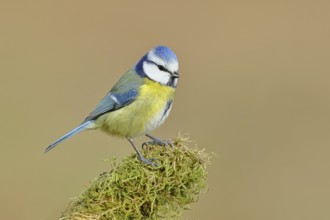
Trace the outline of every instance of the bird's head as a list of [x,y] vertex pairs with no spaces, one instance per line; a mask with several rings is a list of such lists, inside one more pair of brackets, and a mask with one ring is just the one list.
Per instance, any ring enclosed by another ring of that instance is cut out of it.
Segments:
[[176,87],[179,76],[178,70],[179,66],[178,64],[178,60],[174,52],[169,48],[165,46],[157,46],[151,50],[144,56],[140,60],[136,65],[135,68],[136,71],[140,76],[149,78],[150,79],[163,85],[171,86],[172,87]]

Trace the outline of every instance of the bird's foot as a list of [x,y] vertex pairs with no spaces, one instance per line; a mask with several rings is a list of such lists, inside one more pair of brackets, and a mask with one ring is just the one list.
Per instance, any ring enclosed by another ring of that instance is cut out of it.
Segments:
[[167,146],[173,147],[174,146],[172,141],[170,140],[162,140],[152,136],[148,135],[145,135],[148,137],[152,139],[152,141],[144,142],[142,145],[143,150],[146,146],[151,145],[158,145],[166,147]]
[[158,159],[154,158],[147,159],[141,155],[139,156],[141,157],[139,157],[142,162],[150,165],[154,167],[158,166],[157,163],[151,162],[156,160]]
[[157,167],[157,164],[151,161],[157,160],[154,158],[149,159],[149,160],[144,157],[143,156],[135,145],[133,139],[129,138],[126,139],[131,143],[131,144],[135,150],[138,155],[140,160],[144,163],[148,164],[155,167],[156,165]]

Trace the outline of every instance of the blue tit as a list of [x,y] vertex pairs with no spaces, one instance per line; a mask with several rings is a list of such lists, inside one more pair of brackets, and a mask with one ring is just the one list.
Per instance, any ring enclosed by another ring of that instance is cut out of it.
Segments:
[[140,152],[134,143],[134,138],[144,135],[153,140],[151,142],[158,144],[170,144],[170,142],[163,141],[148,134],[153,130],[161,125],[168,116],[172,107],[173,99],[179,76],[178,71],[178,59],[174,52],[169,48],[165,46],[157,46],[151,50],[140,59],[135,66],[127,71],[118,81],[80,125],[57,140],[46,148],[44,152],[47,152],[66,139],[82,131],[98,129],[108,134],[125,138],[129,141],[142,161],[153,166],[156,165],[151,159],[146,159]]

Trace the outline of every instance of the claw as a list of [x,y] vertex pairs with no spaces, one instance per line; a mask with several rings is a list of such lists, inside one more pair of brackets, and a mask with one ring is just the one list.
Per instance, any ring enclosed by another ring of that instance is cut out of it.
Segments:
[[147,150],[144,148],[148,146],[148,143],[146,142],[144,142],[141,147],[142,147],[143,151]]
[[140,155],[140,160],[145,163],[150,165],[154,167],[158,166],[157,163],[151,162],[157,159],[155,158],[146,159],[145,157],[141,156]]
[[135,145],[133,141],[133,139],[127,138],[127,139],[131,144],[135,150],[139,157],[141,161],[154,167],[159,165],[155,164],[157,163],[151,162],[157,159],[153,158],[149,159],[149,160],[144,157],[143,156]]
[[165,146],[170,145],[168,146],[172,147],[174,146],[172,141],[168,140],[161,140],[148,134],[145,135],[150,138],[151,140],[152,138],[152,141],[146,142],[145,141],[142,145],[143,150],[145,146],[150,145],[158,145]]

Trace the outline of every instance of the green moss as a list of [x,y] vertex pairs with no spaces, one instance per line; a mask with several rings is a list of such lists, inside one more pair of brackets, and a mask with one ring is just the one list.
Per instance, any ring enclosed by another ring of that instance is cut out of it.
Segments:
[[140,161],[135,153],[118,162],[114,159],[109,161],[113,168],[111,171],[102,173],[99,177],[92,181],[91,185],[77,198],[70,203],[67,209],[63,214],[61,219],[116,219],[120,220],[127,219],[157,219],[161,218],[172,219],[179,219],[184,209],[189,208],[189,204],[197,201],[200,193],[205,188],[206,184],[205,180],[207,175],[206,167],[209,163],[210,155],[196,148],[191,149],[187,147],[187,141],[181,138],[177,138],[174,142],[174,147],[149,146],[142,152],[146,158],[158,158],[155,162],[159,165],[155,167],[145,164]]

